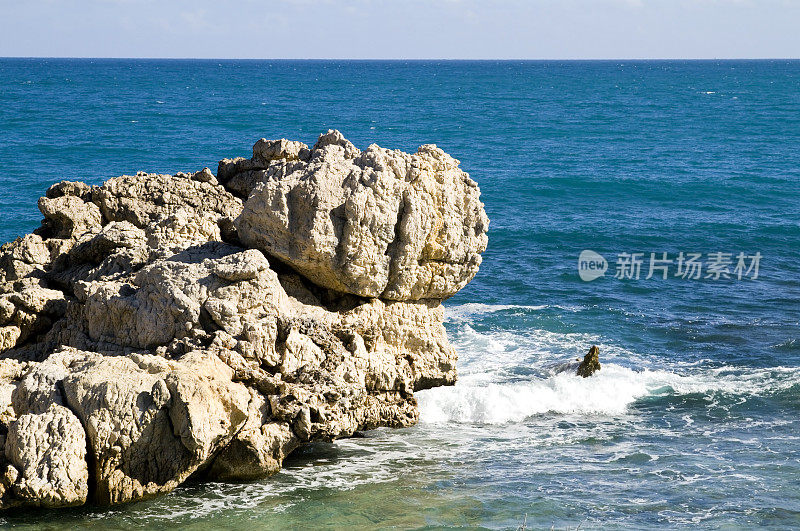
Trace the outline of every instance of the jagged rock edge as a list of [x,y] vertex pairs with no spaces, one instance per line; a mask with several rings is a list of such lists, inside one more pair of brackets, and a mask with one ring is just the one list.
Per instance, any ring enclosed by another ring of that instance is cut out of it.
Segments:
[[[105,228],[110,224],[116,222],[120,222],[117,216],[109,216],[107,210],[96,204],[95,194],[100,187],[93,187],[89,188],[81,183],[73,183],[63,182],[51,187],[44,201],[40,200],[40,207],[46,216],[43,226],[34,233],[40,235],[54,235],[73,238],[79,240],[83,234],[76,234],[80,228],[84,225],[90,226],[100,213],[100,230]],[[15,344],[12,350],[3,353],[3,357],[7,358],[16,351],[23,350],[28,346],[43,342],[45,337],[52,331],[54,327],[60,323],[66,323],[67,319],[67,314],[70,305],[81,304],[85,305],[85,301],[80,304],[79,296],[75,291],[75,286],[70,286],[68,282],[64,287],[59,287],[58,289],[63,297],[63,303],[65,307],[63,314],[51,322],[48,330],[39,330],[35,333],[30,335],[20,344]],[[366,297],[358,293],[348,295],[329,288],[318,286],[316,282],[301,274],[297,273],[298,268],[293,266],[292,263],[286,261],[278,258],[267,249],[259,248],[272,269],[275,262],[280,262],[282,266],[291,269],[298,278],[301,284],[305,283],[309,286],[313,286],[323,290],[327,290],[328,295],[331,299],[351,297],[357,299],[353,305],[352,301],[349,305],[360,306],[367,304],[371,297]],[[225,444],[215,449],[209,457],[202,463],[197,466],[187,477],[196,474],[201,467],[207,470],[214,466],[214,462],[229,448],[232,446],[242,432],[244,431],[248,421],[246,419],[230,436]],[[62,397],[62,401],[72,414],[79,420],[84,432],[84,443],[86,451],[86,463],[87,469],[91,469],[92,465],[89,458],[96,461],[99,457],[94,455],[94,450],[90,443],[88,428],[76,410],[70,405],[68,405],[69,401],[63,389],[63,381],[59,380],[56,384],[59,388]],[[328,138],[329,143],[322,146],[322,150],[328,146],[341,147],[345,157],[352,156],[357,150],[336,132],[331,132],[321,136],[316,147],[303,155],[310,157],[310,153],[318,149],[318,146],[323,143],[324,136]],[[64,220],[64,214],[49,207],[47,200],[53,200],[60,197],[76,197],[83,200],[84,205],[78,204],[75,200],[71,199],[61,201],[76,210],[80,210],[81,206],[86,207],[82,209],[88,212],[79,212],[72,217],[66,214],[66,220]],[[308,421],[304,421],[304,425],[312,422],[310,418],[308,408],[302,409],[293,417],[300,420],[291,422],[287,425],[298,439],[303,439],[296,431],[296,427],[297,423],[308,417]],[[405,207],[405,192],[401,197],[401,202],[398,214],[393,227],[394,238],[388,245],[393,246],[399,241],[397,228],[403,222],[402,213]],[[217,184],[216,179],[207,168],[193,175],[192,179],[196,178],[199,173],[202,177],[197,179],[200,183]],[[411,300],[416,300],[418,304],[429,305],[431,301],[440,301],[444,297],[441,292],[439,297],[420,297],[414,298],[411,295]],[[133,266],[129,273],[137,273],[142,269],[153,263],[153,257],[149,254],[147,259],[137,267]],[[50,249],[51,255],[50,259],[44,267],[52,266],[56,260],[65,256],[64,254],[57,254],[57,250]],[[453,383],[455,376],[454,367],[452,367],[452,378],[439,381],[434,378],[430,382],[424,385],[444,384]],[[216,219],[216,224],[219,229],[219,241],[231,240],[222,236],[223,231],[220,224],[223,217],[221,216]],[[408,420],[386,418],[385,420],[388,426],[394,424],[403,425]],[[137,213],[134,213],[134,221],[141,222],[133,224],[142,229],[141,225],[152,229],[150,224],[144,223],[142,218],[137,217]],[[416,403],[410,390],[406,392],[401,391],[402,394],[407,394],[410,401],[408,403],[412,408],[416,407]],[[359,425],[355,429],[351,431],[350,435],[360,429],[366,429],[380,425],[382,421],[374,422],[375,426],[368,424],[363,427]],[[480,220],[475,232],[477,235],[479,227],[485,230],[489,220],[485,220],[485,214],[483,214],[483,220]],[[89,473],[89,480],[96,490],[99,481],[93,473]],[[413,354],[407,353],[402,356],[406,359],[409,367],[413,368]],[[170,427],[170,432],[175,433],[177,429],[172,424],[171,415],[167,413],[167,417]],[[254,398],[252,392],[244,411],[249,411]],[[189,174],[177,174],[174,176],[157,176],[156,178],[166,177],[170,178],[187,177]],[[150,179],[155,176],[143,174],[137,174],[136,179],[142,178],[146,178]],[[238,381],[242,381],[235,376],[237,370],[232,368],[234,376],[231,377],[231,383]],[[254,146],[254,160],[256,157],[256,146],[263,145],[268,142],[262,140]],[[235,239],[237,248],[241,251],[247,250],[240,247],[242,245],[237,236]],[[266,401],[265,404],[269,405],[270,413],[274,417],[273,405],[271,401]],[[46,282],[47,289],[51,289],[54,283],[59,284],[51,278],[51,282]],[[205,298],[200,304],[201,311],[205,311],[205,302],[209,299]],[[157,216],[158,221],[164,221],[163,212]],[[479,244],[477,251],[478,257],[480,253],[485,247],[485,242],[482,249]],[[137,349],[126,348],[125,351],[133,354]],[[230,188],[223,182],[223,188],[231,194]],[[108,258],[118,248],[113,248],[112,251],[104,260]],[[267,397],[262,391],[257,390],[258,393],[265,398]],[[123,210],[121,218],[128,218],[126,214]],[[97,497],[97,493],[89,493],[89,496]],[[303,144],[298,151],[302,152],[305,148]],[[258,389],[258,385],[253,385],[250,389]],[[48,271],[43,274],[45,281],[46,281]],[[285,288],[284,282],[279,280],[281,286]],[[201,328],[205,328],[202,322],[198,322]],[[100,268],[103,261],[95,266]],[[460,262],[452,261],[456,265],[460,265]],[[96,211],[92,209],[91,205],[96,206]],[[224,258],[231,255],[222,255],[220,258]],[[411,422],[415,421],[414,415],[412,415]],[[141,496],[133,499],[141,499],[146,496]],[[479,202],[480,208],[482,214],[482,206]],[[347,345],[341,345],[347,350]],[[221,363],[226,363],[224,360],[220,359]],[[7,270],[4,277],[8,277]],[[0,506],[4,502],[0,499]],[[242,254],[240,252],[233,253],[231,254]],[[29,262],[28,265],[37,265]],[[362,337],[357,334],[353,337]],[[153,492],[152,495],[158,494],[158,492]],[[301,161],[301,156],[296,159]],[[441,323],[441,319],[439,319],[439,326]],[[453,354],[453,365],[454,363],[454,352]],[[126,498],[121,501],[128,501]],[[283,141],[279,141],[283,146]],[[381,297],[385,292],[381,292]],[[222,167],[222,161],[219,166]],[[425,376],[421,379],[425,380]],[[446,344],[446,337],[444,341]],[[67,251],[71,250],[74,246]]]

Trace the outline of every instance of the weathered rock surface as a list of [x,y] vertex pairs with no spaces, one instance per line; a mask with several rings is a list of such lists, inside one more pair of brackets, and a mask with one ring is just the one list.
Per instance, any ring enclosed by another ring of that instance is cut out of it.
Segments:
[[599,360],[599,348],[593,345],[578,366],[576,374],[584,378],[589,377],[597,371],[601,369],[601,366]]
[[[240,190],[249,194],[236,224],[241,241],[280,259],[320,286],[355,295],[395,300],[443,299],[453,295],[475,276],[481,261],[481,253],[486,249],[488,220],[480,203],[478,185],[458,167],[459,162],[432,145],[424,145],[413,155],[372,145],[362,153],[337,132],[329,132],[310,150],[292,143],[257,143],[252,160],[238,162],[249,183]],[[231,181],[238,177],[234,169],[223,166]],[[264,166],[268,159],[267,169],[257,172],[252,169]]]
[[251,479],[275,473],[291,450],[312,440],[331,440],[381,426],[407,427],[419,418],[413,391],[456,382],[456,354],[444,335],[442,302],[471,280],[479,267],[488,225],[476,184],[458,168],[458,162],[434,146],[422,146],[414,156],[373,146],[362,152],[332,130],[311,149],[299,142],[259,140],[250,159],[225,159],[215,177],[207,168],[192,174],[122,176],[98,186],[66,181],[52,186],[38,203],[45,220],[36,232],[0,247],[0,508],[19,506],[59,507],[94,502],[112,505],[168,492],[192,475],[222,480]]

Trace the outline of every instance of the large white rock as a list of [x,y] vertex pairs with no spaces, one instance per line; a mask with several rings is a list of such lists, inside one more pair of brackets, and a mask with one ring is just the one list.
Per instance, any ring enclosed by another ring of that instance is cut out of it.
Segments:
[[420,416],[413,391],[456,382],[456,353],[446,338],[441,300],[453,294],[475,275],[485,246],[487,221],[476,186],[452,158],[430,145],[411,155],[372,146],[362,153],[336,132],[329,132],[311,149],[299,142],[259,140],[250,159],[223,160],[217,178],[208,170],[171,176],[144,174],[115,178],[98,187],[66,181],[53,185],[39,203],[45,218],[39,231],[0,247],[0,510],[17,506],[48,507],[129,502],[168,492],[191,476],[223,480],[250,479],[276,473],[289,453],[304,443],[350,436],[361,429],[412,426]]
[[360,152],[336,130],[322,136],[304,161],[281,158],[270,163],[275,166],[251,192],[236,223],[242,241],[282,260],[316,284],[345,293],[396,300],[443,299],[453,295],[475,276],[481,263],[481,254],[486,248],[488,223],[477,184],[458,167],[460,163],[433,145],[423,145],[412,155],[371,145],[366,151]]

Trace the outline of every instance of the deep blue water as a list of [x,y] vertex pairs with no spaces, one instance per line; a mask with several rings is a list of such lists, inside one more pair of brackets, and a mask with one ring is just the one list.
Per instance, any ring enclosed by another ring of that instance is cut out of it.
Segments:
[[[526,518],[531,527],[615,528],[800,526],[800,70],[796,61],[400,62],[0,59],[0,242],[36,229],[40,220],[35,201],[51,183],[65,179],[93,182],[136,171],[195,171],[230,156],[247,156],[257,138],[290,138],[313,144],[318,134],[335,127],[359,147],[375,144],[408,150],[434,142],[458,159],[480,186],[491,222],[489,247],[478,277],[449,302],[448,333],[461,354],[459,385],[420,393],[423,420],[415,429],[374,431],[369,437],[301,450],[275,478],[243,485],[189,485],[164,498],[109,511],[89,509],[7,517],[6,523],[114,526],[178,524],[285,527],[296,525],[517,527]],[[710,252],[731,254],[760,255],[759,274],[721,280],[677,278],[674,263],[667,278],[646,279],[650,253],[700,253],[706,268]],[[557,371],[558,364],[583,354],[592,343],[600,345],[603,370],[587,381]],[[578,275],[577,257],[584,248],[603,254],[610,264],[605,277],[586,283]],[[644,253],[641,279],[613,279],[620,253]]]

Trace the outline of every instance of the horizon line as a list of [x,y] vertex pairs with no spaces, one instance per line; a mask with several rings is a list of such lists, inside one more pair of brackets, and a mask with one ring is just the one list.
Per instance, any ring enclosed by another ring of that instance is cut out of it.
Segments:
[[0,59],[75,59],[98,60],[178,60],[235,61],[359,61],[363,62],[374,61],[398,62],[403,61],[409,61],[420,62],[424,61],[473,62],[489,61],[502,62],[537,62],[560,61],[574,62],[585,61],[739,61],[799,61],[800,57],[692,57],[688,58],[676,57],[581,58],[324,58],[293,58],[289,57],[275,58],[266,58],[206,57],[148,57],[84,56],[0,56]]

